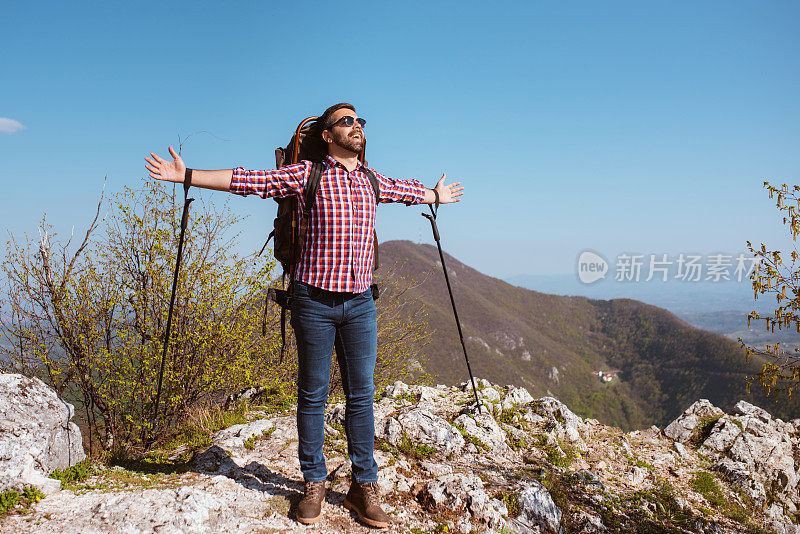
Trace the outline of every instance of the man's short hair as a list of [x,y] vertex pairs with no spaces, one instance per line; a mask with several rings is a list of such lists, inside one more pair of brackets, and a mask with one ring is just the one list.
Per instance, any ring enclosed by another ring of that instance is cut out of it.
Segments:
[[330,107],[322,114],[318,120],[319,130],[320,136],[323,131],[330,128],[331,117],[334,113],[340,109],[348,109],[355,112],[355,108],[352,104],[346,103],[339,103]]

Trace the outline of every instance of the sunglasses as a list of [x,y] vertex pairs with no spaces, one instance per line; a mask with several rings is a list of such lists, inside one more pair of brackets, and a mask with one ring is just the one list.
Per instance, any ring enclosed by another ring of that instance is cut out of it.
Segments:
[[328,127],[330,128],[342,124],[348,127],[352,127],[356,121],[363,129],[366,123],[366,120],[362,118],[357,118],[357,119],[349,115],[347,115],[342,117]]

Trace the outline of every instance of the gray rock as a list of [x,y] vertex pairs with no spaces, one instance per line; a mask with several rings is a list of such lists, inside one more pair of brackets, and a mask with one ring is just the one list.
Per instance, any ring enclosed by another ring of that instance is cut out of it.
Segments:
[[567,408],[568,407],[554,397],[542,397],[533,401],[529,404],[533,413],[537,414],[556,423],[556,432],[560,438],[568,440],[581,449],[585,449],[585,444],[581,436],[587,432],[587,426],[582,419]]
[[490,498],[485,491],[481,479],[476,476],[462,473],[442,476],[437,479],[429,481],[415,488],[416,497],[430,510],[445,510],[458,512],[467,510],[475,520],[492,528],[505,526],[504,517],[508,512],[504,504],[498,500]]
[[330,408],[330,410],[325,412],[325,419],[326,423],[331,424],[337,424],[343,427],[345,423],[345,405],[341,403],[337,403],[337,404]]
[[766,423],[772,422],[772,416],[765,410],[749,403],[741,399],[734,407],[734,412],[743,415],[749,415],[757,418]]
[[576,531],[580,534],[602,534],[610,531],[604,526],[600,517],[592,515],[584,511],[579,511],[575,516],[573,520],[578,530]]
[[703,445],[713,450],[721,453],[727,451],[733,444],[737,436],[742,433],[743,424],[739,419],[728,415],[724,415],[716,422],[709,436],[703,443]]
[[252,437],[257,437],[268,431],[275,426],[271,420],[265,419],[261,419],[248,423],[235,425],[219,431],[212,436],[213,443],[225,451],[233,451],[244,447],[245,441]]
[[691,457],[685,446],[681,443],[677,441],[673,442],[673,447],[677,452],[682,459],[690,459]]
[[702,423],[704,419],[725,415],[722,410],[714,406],[711,402],[706,399],[700,399],[687,408],[682,415],[677,418],[664,429],[664,433],[673,440],[685,443],[691,438],[695,431]]
[[776,433],[766,436],[757,436],[744,431],[736,439],[728,451],[730,458],[747,465],[748,469],[764,476],[768,485],[772,485],[773,480],[782,490],[789,492],[797,485],[797,474],[794,467],[793,450],[791,443],[785,440],[785,436]]
[[724,479],[742,489],[748,495],[759,502],[765,502],[766,498],[766,494],[764,486],[761,482],[755,480],[747,465],[741,462],[737,462],[727,458],[713,465],[712,470],[720,473]]
[[473,436],[489,447],[489,451],[479,451],[502,454],[511,452],[506,442],[506,435],[494,418],[488,412],[484,411],[482,413],[473,415],[463,414],[458,417],[454,420],[454,425],[462,425],[467,435]]
[[[475,381],[478,397],[483,401],[491,403],[494,401],[500,401],[501,395],[497,390],[488,380],[476,378]],[[471,380],[460,384],[460,389],[465,392],[472,394],[473,390]]]
[[382,421],[376,430],[376,437],[380,437],[385,439],[395,446],[400,444],[403,434],[408,435],[411,439],[434,447],[445,455],[461,452],[465,445],[465,440],[458,430],[444,419],[423,408],[413,408],[393,418],[389,417]]
[[47,494],[57,491],[61,482],[47,477],[55,469],[65,469],[85,459],[80,430],[70,419],[74,416],[74,407],[60,399],[55,392],[40,380],[17,374],[1,374],[0,379],[0,413],[4,414],[0,422],[0,491],[20,490],[27,486],[35,486]]
[[536,480],[525,480],[517,489],[517,497],[520,507],[520,514],[509,522],[510,528],[516,532],[522,534],[546,532],[551,533],[561,533],[561,522],[562,512],[554,503],[548,491]]
[[397,381],[387,386],[384,391],[386,395],[392,398],[398,398],[408,393],[409,386],[401,381]]
[[505,411],[512,409],[515,407],[527,404],[533,400],[533,398],[527,390],[523,388],[511,386],[501,401],[501,409]]

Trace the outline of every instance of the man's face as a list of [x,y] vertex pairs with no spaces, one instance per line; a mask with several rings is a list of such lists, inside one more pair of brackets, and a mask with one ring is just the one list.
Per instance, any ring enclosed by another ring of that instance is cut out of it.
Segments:
[[357,114],[349,109],[343,108],[334,112],[331,117],[331,124],[335,124],[327,129],[331,136],[333,143],[345,149],[357,154],[363,150],[365,141],[365,137],[363,129],[357,121],[353,121],[353,125],[348,127],[342,122],[337,123],[341,118],[348,115],[356,119],[358,118]]

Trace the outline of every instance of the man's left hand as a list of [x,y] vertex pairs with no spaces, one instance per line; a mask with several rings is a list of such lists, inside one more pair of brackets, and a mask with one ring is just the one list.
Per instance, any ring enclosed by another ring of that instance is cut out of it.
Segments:
[[439,201],[441,204],[459,202],[464,188],[459,186],[462,184],[459,182],[455,182],[446,185],[444,182],[447,174],[443,174],[441,178],[436,184],[435,188],[439,195]]

